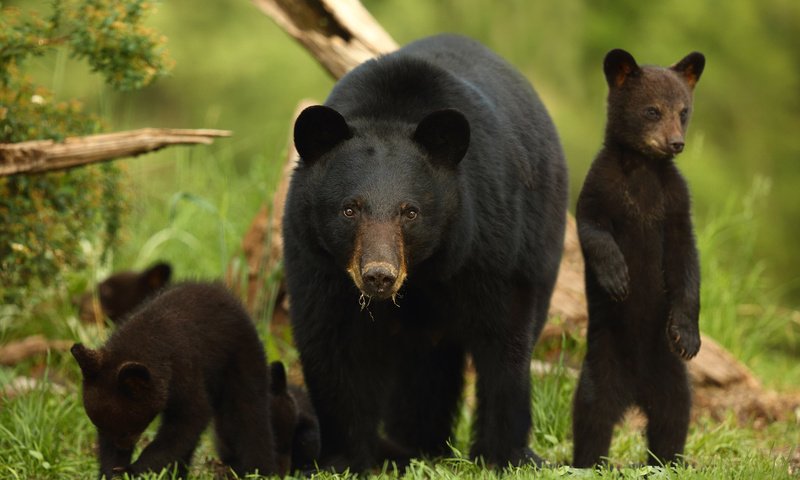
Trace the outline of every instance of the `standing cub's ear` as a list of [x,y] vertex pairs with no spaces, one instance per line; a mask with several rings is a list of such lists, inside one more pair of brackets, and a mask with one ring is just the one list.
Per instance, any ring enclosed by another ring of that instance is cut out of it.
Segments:
[[622,86],[629,77],[637,77],[641,71],[634,58],[631,54],[624,50],[620,49],[615,49],[608,52],[604,60],[604,71],[608,85],[612,88],[617,88]]
[[685,80],[690,88],[694,88],[700,77],[704,69],[705,63],[705,58],[703,54],[698,52],[692,52],[670,68],[680,74]]
[[352,137],[352,131],[341,114],[332,108],[321,106],[310,106],[303,110],[296,120],[294,128],[294,142],[301,159],[305,164],[311,164],[339,143]]
[[429,114],[419,123],[413,135],[413,140],[417,142],[430,153],[434,164],[453,168],[462,160],[466,153],[470,142],[470,126],[468,120],[460,111],[453,109],[444,109]]
[[101,355],[99,351],[87,348],[80,343],[75,343],[70,350],[71,353],[78,363],[84,377],[93,377],[100,371],[101,365]]
[[118,384],[123,391],[132,396],[136,396],[144,392],[150,385],[151,376],[149,368],[145,365],[138,362],[129,361],[124,363],[117,369],[117,378]]

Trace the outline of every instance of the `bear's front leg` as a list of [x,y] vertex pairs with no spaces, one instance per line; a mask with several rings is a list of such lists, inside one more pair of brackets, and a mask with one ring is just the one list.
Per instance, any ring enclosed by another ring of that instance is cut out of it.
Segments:
[[615,301],[620,302],[627,298],[629,291],[630,278],[627,264],[623,255],[611,232],[610,219],[594,217],[597,214],[584,205],[589,202],[582,202],[583,209],[578,211],[578,232],[586,266],[594,276],[601,287]]
[[365,350],[376,341],[360,334],[360,328],[371,328],[375,324],[350,319],[350,325],[340,323],[330,318],[324,318],[330,324],[339,328],[295,328],[297,343],[301,358],[305,382],[318,419],[321,445],[319,467],[339,472],[349,469],[354,472],[362,472],[377,465],[377,434],[380,398],[380,371],[381,359],[377,357],[378,353],[370,354]]
[[129,467],[131,458],[133,451],[133,444],[128,448],[120,448],[114,444],[113,440],[100,432],[98,435],[98,454],[100,467],[99,476],[100,479],[104,478],[111,480],[114,476],[119,474],[120,469],[124,470]]
[[177,477],[185,477],[194,451],[202,433],[209,422],[211,414],[207,398],[203,397],[199,398],[186,398],[180,401],[173,399],[170,406],[162,415],[161,424],[155,438],[142,452],[139,457],[126,471],[133,476],[148,472],[159,472],[165,468],[177,468]]
[[543,461],[528,446],[529,433],[532,425],[531,412],[530,360],[533,341],[527,331],[496,330],[491,337],[485,337],[472,350],[474,363],[477,373],[477,412],[473,430],[473,443],[470,455],[475,458],[480,457],[488,464],[502,468],[510,465],[520,465],[526,463],[541,465]]
[[685,184],[677,177],[673,189],[683,194],[675,196],[675,204],[671,209],[664,228],[664,260],[663,267],[670,305],[670,309],[666,334],[669,348],[684,360],[689,360],[697,354],[700,348],[699,318],[700,304],[700,276],[699,257],[695,244],[690,215],[688,193]]

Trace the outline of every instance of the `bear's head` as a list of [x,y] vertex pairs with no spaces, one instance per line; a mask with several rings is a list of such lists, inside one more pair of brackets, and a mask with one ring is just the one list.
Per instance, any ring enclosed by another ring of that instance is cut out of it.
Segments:
[[652,158],[672,158],[684,149],[684,140],[692,109],[692,92],[704,69],[705,59],[701,53],[693,52],[671,67],[639,66],[631,54],[621,49],[614,49],[607,54],[604,61],[604,71],[609,88],[608,103],[608,120],[606,130],[606,140],[624,145]]
[[160,262],[141,272],[129,271],[115,273],[97,285],[97,296],[100,308],[95,304],[94,297],[91,292],[84,293],[76,302],[79,309],[79,315],[82,320],[88,322],[94,322],[104,314],[117,325],[132,311],[148,298],[169,284],[172,271],[171,267],[168,263]]
[[312,205],[311,219],[320,244],[350,276],[363,295],[379,300],[394,299],[409,274],[413,274],[414,268],[437,253],[460,204],[458,166],[468,150],[470,139],[470,124],[461,112],[451,109],[433,111],[412,124],[395,119],[380,120],[355,117],[349,123],[338,111],[324,105],[306,108],[297,119],[294,130],[295,144],[301,159],[299,167],[307,178],[308,203]]
[[71,347],[71,353],[78,363],[83,375],[83,402],[87,415],[103,436],[111,440],[118,449],[129,449],[133,447],[143,431],[166,406],[168,388],[166,379],[156,373],[146,364],[135,361],[124,361],[113,359],[102,349],[96,350],[90,349],[78,343]]

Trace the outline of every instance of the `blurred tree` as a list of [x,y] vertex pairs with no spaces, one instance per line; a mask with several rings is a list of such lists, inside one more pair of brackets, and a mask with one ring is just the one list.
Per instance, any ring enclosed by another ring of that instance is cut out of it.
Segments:
[[[142,25],[143,16],[154,7],[144,0],[52,0],[47,18],[30,10],[0,6],[0,143],[39,139],[62,139],[66,136],[95,133],[102,128],[98,117],[84,113],[78,101],[55,102],[52,92],[36,84],[24,74],[25,62],[55,49],[66,49],[72,57],[84,60],[114,89],[125,91],[141,88],[167,72],[171,63],[164,50],[165,39]],[[124,196],[120,194],[120,170],[110,163],[63,172],[35,175],[18,175],[0,178],[0,303],[30,307],[36,291],[56,285],[65,269],[84,267],[91,252],[105,254],[116,239],[124,206]]]

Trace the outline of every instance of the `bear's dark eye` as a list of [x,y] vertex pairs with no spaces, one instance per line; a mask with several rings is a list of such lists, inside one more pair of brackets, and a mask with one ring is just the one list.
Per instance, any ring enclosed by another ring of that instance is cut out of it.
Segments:
[[689,111],[688,108],[685,108],[681,110],[680,115],[681,122],[685,123],[687,120]]
[[402,215],[408,220],[413,220],[417,218],[419,213],[419,211],[417,207],[411,206],[407,206],[402,210]]
[[645,115],[648,119],[653,120],[659,120],[661,117],[661,113],[659,109],[651,106],[652,107],[647,107],[645,111]]
[[355,216],[355,209],[351,207],[345,207],[343,210],[343,215],[346,217],[350,218]]

